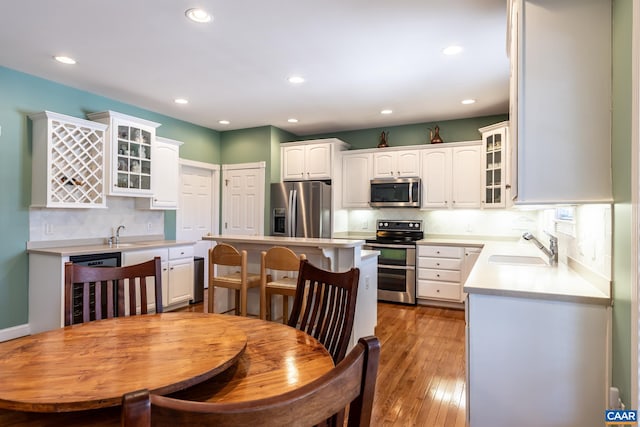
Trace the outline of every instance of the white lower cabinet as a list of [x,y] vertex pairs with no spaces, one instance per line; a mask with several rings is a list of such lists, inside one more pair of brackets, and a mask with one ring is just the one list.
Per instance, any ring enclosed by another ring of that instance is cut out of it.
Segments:
[[461,272],[463,268],[464,247],[436,246],[417,245],[418,266],[417,285],[417,298],[424,299],[443,300],[453,302],[460,302],[462,293],[461,276]]
[[467,302],[467,417],[469,426],[504,426],[537,427],[541,426],[596,427],[603,425],[603,415],[606,408],[608,375],[606,370],[611,310],[610,306],[566,301],[470,293]]
[[464,301],[465,295],[462,288],[467,277],[480,252],[480,248],[467,248],[459,246],[417,245],[417,299],[460,303]]
[[[122,252],[122,262],[123,266],[135,264],[147,261],[157,256],[161,256],[162,262],[162,299],[165,311],[187,304],[192,297],[193,291],[193,282],[194,278],[193,273],[193,255],[194,253],[193,246],[180,246],[178,247],[162,248],[134,251]],[[147,284],[148,302],[148,310],[155,311],[155,305],[153,297],[154,287],[154,281],[150,280]],[[128,305],[128,297],[125,292],[125,305]]]
[[166,300],[168,305],[172,305],[188,303],[193,297],[194,264],[193,261],[194,250],[192,246],[182,246],[178,247],[169,248],[168,277],[168,292]]

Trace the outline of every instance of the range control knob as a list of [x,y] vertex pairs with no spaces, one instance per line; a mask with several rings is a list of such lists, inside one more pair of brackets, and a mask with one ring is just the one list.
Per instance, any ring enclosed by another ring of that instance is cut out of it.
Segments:
[[387,223],[386,221],[384,224],[385,227],[388,227],[389,225],[388,221]]

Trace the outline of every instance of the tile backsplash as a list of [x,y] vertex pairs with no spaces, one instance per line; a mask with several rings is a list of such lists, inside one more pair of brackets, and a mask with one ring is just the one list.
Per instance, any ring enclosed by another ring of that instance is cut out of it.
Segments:
[[121,236],[133,236],[160,235],[164,234],[164,211],[139,210],[135,208],[135,198],[129,197],[107,197],[107,209],[62,209],[30,208],[29,213],[29,220],[30,228],[29,241],[43,241],[100,238],[109,238],[120,224],[126,228],[120,232]]
[[557,236],[559,243],[559,262],[567,263],[569,257],[579,262],[591,270],[606,278],[611,278],[612,230],[611,205],[580,205],[574,207],[575,215],[572,220],[557,220],[555,207],[539,207],[517,208],[502,210],[438,210],[426,211],[414,209],[387,209],[351,210],[347,212],[348,231],[356,233],[375,233],[377,219],[405,219],[422,220],[425,234],[432,236],[458,236],[508,238],[519,238],[526,231],[532,232],[548,247],[549,240],[543,231],[548,231]]

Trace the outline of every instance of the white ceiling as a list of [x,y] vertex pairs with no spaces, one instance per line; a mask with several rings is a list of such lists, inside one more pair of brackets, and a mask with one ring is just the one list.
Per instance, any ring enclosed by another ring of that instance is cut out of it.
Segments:
[[[174,0],[3,0],[0,9],[0,65],[18,70],[213,129],[226,130],[272,125],[299,135],[435,121],[507,113],[509,68],[506,53],[506,0]],[[209,24],[195,24],[185,18],[185,10],[194,7],[206,8],[215,18]],[[465,48],[458,56],[444,56],[441,49],[453,43]],[[73,67],[53,61],[53,54],[73,56],[78,62]],[[295,86],[286,81],[293,74],[303,75],[307,82]],[[177,96],[189,99],[188,105],[177,105],[173,101]],[[475,105],[461,105],[461,99],[477,98]],[[394,114],[380,115],[381,109],[392,109]],[[231,125],[219,125],[221,118],[231,121]],[[291,116],[300,120],[295,124],[286,122]]]

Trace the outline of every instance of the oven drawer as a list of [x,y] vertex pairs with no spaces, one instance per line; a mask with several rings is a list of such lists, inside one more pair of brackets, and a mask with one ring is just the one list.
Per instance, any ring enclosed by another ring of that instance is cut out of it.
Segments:
[[417,296],[420,298],[439,299],[443,299],[456,301],[460,301],[461,289],[460,284],[438,282],[434,282],[425,280],[418,280],[417,287]]
[[451,258],[463,258],[464,252],[464,247],[442,246],[436,246],[418,245],[418,256],[421,257]]
[[436,281],[440,281],[455,282],[459,284],[461,280],[461,275],[459,270],[445,270],[433,269],[419,268],[418,273],[418,278],[423,279]]
[[461,270],[462,260],[457,258],[432,258],[421,256],[418,259],[418,267],[421,268],[439,269],[450,270]]

